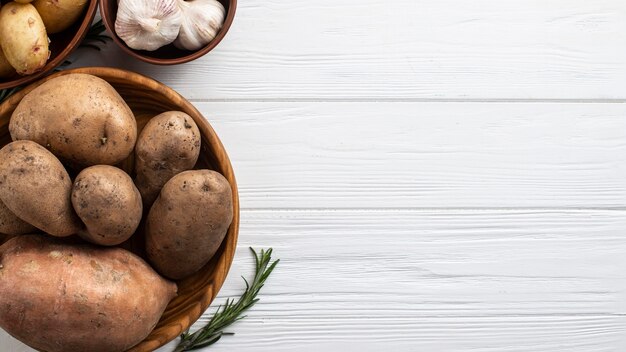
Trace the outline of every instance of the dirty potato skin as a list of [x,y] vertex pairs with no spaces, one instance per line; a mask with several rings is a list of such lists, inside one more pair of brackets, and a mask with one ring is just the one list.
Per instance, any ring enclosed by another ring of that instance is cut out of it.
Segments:
[[0,233],[7,235],[18,235],[36,232],[36,228],[30,224],[24,221],[18,217],[0,200]]
[[63,237],[77,233],[81,226],[80,222],[73,210],[70,199],[72,182],[67,172],[59,160],[43,147],[31,141],[17,141],[8,144],[0,150],[0,200],[16,215],[23,220],[54,236]]
[[19,75],[28,75],[40,71],[45,65],[50,55],[49,49],[48,38],[44,24],[38,12],[32,4],[11,2],[1,7],[0,14],[0,44],[5,55],[8,61],[16,70]]
[[35,349],[50,352],[85,351],[96,352],[124,351],[142,341],[151,331],[157,323],[170,300],[176,296],[177,288],[175,284],[162,278],[139,257],[121,248],[99,248],[89,245],[64,244],[57,239],[39,235],[24,235],[13,238],[0,247],[0,326],[10,334]]
[[74,181],[71,198],[75,211],[86,226],[86,231],[79,232],[80,236],[90,242],[107,246],[120,244],[132,236],[141,221],[142,213],[142,203],[140,194],[130,177],[121,169],[106,165],[97,165],[82,170]]
[[74,23],[81,15],[87,3],[87,0],[35,0],[33,4],[39,13],[45,25],[46,30],[50,34],[58,33],[66,29]]
[[149,260],[161,275],[177,280],[184,278],[194,273],[203,267],[211,258],[215,254],[226,234],[233,217],[232,193],[230,185],[222,175],[214,171],[208,170],[193,170],[181,173],[175,176],[166,183],[149,212],[146,225],[146,249]]
[[133,113],[121,97],[109,83],[93,75],[74,73],[53,78],[26,94],[13,113],[9,125],[9,130],[13,140],[32,140],[44,146],[61,159],[71,164],[86,166],[101,164],[114,165],[128,157],[132,151],[137,137],[137,126]]
[[199,129],[191,117],[185,113],[177,111],[168,111],[151,118],[138,137],[135,149],[135,165],[136,177],[135,182],[142,195],[144,204],[148,207],[154,202],[164,184],[176,174],[193,168],[199,158],[201,139]]

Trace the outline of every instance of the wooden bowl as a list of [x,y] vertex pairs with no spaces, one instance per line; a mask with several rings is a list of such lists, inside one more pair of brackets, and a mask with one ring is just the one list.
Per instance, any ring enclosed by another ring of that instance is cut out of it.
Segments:
[[167,45],[155,51],[136,50],[128,47],[122,39],[118,37],[115,31],[115,21],[117,16],[118,0],[100,0],[100,10],[102,19],[114,42],[130,55],[145,62],[158,65],[173,65],[185,63],[196,59],[206,54],[215,48],[225,36],[231,26],[235,16],[237,0],[219,0],[226,10],[226,14],[223,26],[212,41],[204,47],[195,51],[182,50],[177,48],[172,44]]
[[12,88],[30,83],[45,75],[63,63],[74,50],[77,49],[89,30],[97,10],[98,0],[89,0],[82,16],[71,26],[62,32],[50,35],[50,49],[51,55],[48,61],[41,71],[30,75],[24,76],[15,75],[8,78],[0,78],[0,89]]
[[[194,275],[178,282],[178,296],[170,302],[156,327],[146,339],[129,351],[137,352],[152,351],[176,338],[196,321],[208,307],[217,294],[227,275],[235,252],[239,226],[239,201],[236,181],[231,164],[225,150],[218,137],[210,125],[195,107],[172,89],[159,82],[136,73],[113,68],[87,67],[57,72],[17,92],[0,105],[0,147],[12,141],[7,128],[10,116],[25,94],[46,81],[58,76],[73,73],[83,73],[95,75],[109,82],[123,97],[135,114],[139,127],[143,127],[150,118],[164,111],[177,110],[187,113],[194,119],[202,135],[200,156],[195,168],[216,170],[226,177],[232,187],[234,214],[232,222],[219,250],[208,264]],[[139,255],[143,254],[143,235],[140,230],[133,238],[132,250]],[[130,157],[121,167],[127,171],[132,170],[133,161]]]

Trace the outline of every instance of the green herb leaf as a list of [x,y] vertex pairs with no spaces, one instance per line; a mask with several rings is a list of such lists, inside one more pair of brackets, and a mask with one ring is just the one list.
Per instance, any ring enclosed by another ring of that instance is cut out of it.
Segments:
[[246,288],[244,292],[236,302],[234,299],[227,299],[224,305],[220,306],[210,320],[207,325],[193,333],[185,332],[181,335],[181,340],[176,348],[173,352],[178,352],[191,351],[211,345],[216,342],[224,335],[233,335],[222,330],[237,321],[246,317],[241,314],[254,305],[258,300],[257,295],[267,279],[280,260],[276,260],[270,264],[271,261],[272,249],[262,250],[259,256],[254,249],[250,248],[255,258],[255,276],[250,284],[244,277]]

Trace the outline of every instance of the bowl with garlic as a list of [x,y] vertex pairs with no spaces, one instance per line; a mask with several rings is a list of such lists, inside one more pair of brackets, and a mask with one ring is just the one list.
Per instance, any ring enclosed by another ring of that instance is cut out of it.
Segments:
[[172,65],[184,63],[194,60],[204,55],[216,47],[226,34],[234,19],[236,8],[236,0],[100,0],[101,16],[114,41],[126,52],[132,56],[149,63],[160,65]]
[[7,89],[27,84],[36,80],[53,70],[65,61],[70,54],[78,47],[87,34],[93,21],[99,0],[18,0],[16,1],[2,1],[0,11],[0,89]]

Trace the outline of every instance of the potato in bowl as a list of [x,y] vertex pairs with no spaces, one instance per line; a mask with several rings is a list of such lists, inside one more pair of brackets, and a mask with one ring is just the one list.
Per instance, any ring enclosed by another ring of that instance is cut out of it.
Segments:
[[[239,223],[239,207],[237,186],[232,168],[225,150],[214,131],[201,114],[192,105],[176,92],[161,83],[133,72],[110,68],[81,68],[57,73],[33,84],[18,92],[0,105],[0,145],[5,145],[11,142],[9,127],[10,118],[22,99],[29,93],[45,82],[61,76],[73,74],[87,74],[99,77],[115,88],[133,113],[139,131],[151,118],[168,111],[180,111],[191,117],[199,130],[201,143],[198,159],[193,169],[207,169],[220,173],[229,184],[232,198],[232,220],[219,247],[208,263],[189,277],[175,281],[178,287],[177,296],[170,301],[155,327],[145,339],[130,349],[130,351],[152,351],[177,337],[200,317],[215,297],[224,281],[235,252]],[[140,224],[138,229],[129,240],[119,246],[145,259],[145,247],[144,226]],[[114,166],[135,177],[134,153],[130,153],[125,159]],[[70,176],[75,177],[78,170],[71,170]]]

